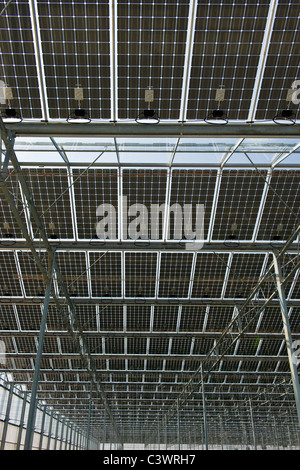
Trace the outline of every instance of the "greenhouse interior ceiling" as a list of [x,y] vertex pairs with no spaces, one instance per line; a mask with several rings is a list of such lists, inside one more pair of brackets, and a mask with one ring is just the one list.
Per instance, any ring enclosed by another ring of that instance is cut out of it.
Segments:
[[300,329],[300,239],[299,208],[300,146],[299,1],[285,0],[133,0],[9,0],[0,2],[1,71],[0,76],[1,137],[0,220],[0,449],[60,448],[103,449],[300,449],[300,409],[299,363]]

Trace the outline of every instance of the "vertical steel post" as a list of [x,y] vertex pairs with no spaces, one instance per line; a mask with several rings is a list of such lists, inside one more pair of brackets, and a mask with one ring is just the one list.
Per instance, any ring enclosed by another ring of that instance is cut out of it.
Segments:
[[6,412],[5,416],[4,423],[1,440],[1,445],[0,450],[4,450],[5,446],[7,433],[9,421],[11,406],[13,394],[13,390],[14,388],[13,384],[10,384],[9,389],[8,402],[7,400]]
[[88,421],[87,438],[87,448],[89,451],[90,445],[90,438],[91,420],[92,400],[92,395],[93,383],[91,379],[90,387],[89,402],[88,417]]
[[72,444],[73,434],[73,425],[74,424],[70,423],[70,435],[69,450],[73,449],[72,448]]
[[78,450],[78,430],[77,425],[75,431],[74,445],[74,449],[77,450]]
[[44,405],[43,412],[42,420],[41,425],[41,429],[39,443],[39,450],[42,450],[42,446],[44,434],[44,427],[46,415],[46,405]]
[[[278,437],[277,428],[275,417],[276,416],[273,416],[274,428],[275,442],[277,442],[277,450],[279,450],[279,441]],[[274,446],[275,448],[275,443]]]
[[103,440],[103,450],[105,449],[105,445],[107,437],[106,436],[106,408],[104,408],[104,425]]
[[158,423],[158,450],[160,450],[160,426]]
[[221,440],[220,438],[221,442],[221,450],[223,450],[223,429],[221,415],[219,417],[220,434]]
[[69,430],[69,426],[67,422],[66,424],[66,437],[64,450],[68,450],[68,446]]
[[62,450],[63,440],[64,430],[65,424],[64,419],[62,419],[62,423],[60,435],[60,450]]
[[254,449],[257,450],[257,444],[256,435],[254,419],[253,411],[252,406],[251,400],[249,399],[250,416],[251,416],[252,429],[253,441]]
[[23,392],[23,400],[21,414],[19,426],[18,437],[17,439],[16,450],[20,450],[21,441],[23,430],[24,424],[24,420],[27,403],[27,393],[25,392]]
[[208,438],[207,425],[206,406],[206,401],[204,385],[203,370],[202,364],[201,366],[201,381],[202,385],[201,386],[202,390],[203,408],[203,413],[204,427],[205,445],[205,450],[208,450]]
[[180,421],[179,404],[179,400],[177,400],[177,436],[178,446],[178,450],[182,449],[181,448],[181,444],[180,425]]
[[40,371],[42,356],[44,340],[47,318],[48,310],[52,287],[52,279],[54,268],[54,263],[55,255],[54,252],[51,261],[50,278],[46,290],[42,317],[40,331],[38,349],[36,359],[35,368],[31,392],[30,405],[27,423],[27,427],[26,431],[24,449],[31,450],[32,444],[36,412],[36,401],[37,393]]
[[286,344],[291,375],[296,405],[299,427],[300,425],[300,390],[298,374],[296,361],[294,359],[293,348],[293,344],[290,325],[284,289],[282,285],[283,278],[281,266],[280,262],[279,262],[275,253],[273,253],[274,268],[275,272],[277,288],[280,302],[281,314],[282,314],[283,326]]
[[59,415],[56,415],[56,422],[55,435],[54,446],[54,450],[56,450],[58,437],[58,432],[60,420],[59,419]]
[[82,433],[80,430],[79,435],[79,449],[82,450]]
[[168,437],[167,428],[167,424],[168,424],[166,420],[165,429],[165,448],[167,451],[168,443]]
[[52,435],[52,431],[53,415],[53,411],[51,411],[50,414],[50,419],[49,426],[48,435],[47,450],[50,450],[50,446]]

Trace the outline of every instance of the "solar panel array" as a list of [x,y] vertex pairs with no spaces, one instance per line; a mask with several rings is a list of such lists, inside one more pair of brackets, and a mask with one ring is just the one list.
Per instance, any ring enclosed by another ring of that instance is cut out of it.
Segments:
[[[145,107],[144,90],[151,86],[155,92],[153,105],[162,120],[203,120],[216,108],[215,93],[220,86],[226,90],[223,108],[231,121],[245,121],[252,116],[252,109],[257,110],[251,119],[272,120],[286,105],[286,93],[298,77],[297,34],[299,27],[298,2],[285,0],[273,1],[214,1],[165,0],[153,2],[139,0],[111,2],[83,2],[76,0],[46,2],[42,1],[14,0],[2,14],[1,43],[2,66],[1,78],[13,91],[15,107],[22,110],[23,119],[66,119],[77,105],[73,89],[79,85],[84,89],[84,105],[93,120],[134,120]],[[261,54],[266,55],[265,64],[260,62]],[[291,103],[292,110],[297,114],[297,105]],[[36,27],[32,20],[34,14],[37,19]]]
[[[0,373],[31,390],[46,286],[41,266],[48,271],[49,255],[30,202],[33,203],[51,247],[55,249],[58,272],[54,274],[37,397],[87,430],[91,376],[75,338],[82,338],[111,413],[109,417],[101,393],[93,389],[91,434],[102,442],[117,442],[113,423],[126,441],[176,444],[178,430],[177,413],[168,414],[180,399],[181,442],[198,445],[204,442],[202,405],[200,364],[205,375],[206,406],[210,443],[216,443],[221,429],[231,445],[251,441],[251,401],[259,437],[277,423],[278,439],[295,441],[297,417],[274,269],[264,278],[272,262],[274,250],[280,250],[299,224],[299,138],[196,137],[140,138],[136,136],[94,137],[78,136],[74,127],[74,136],[16,136],[14,146],[30,196],[29,201],[16,169],[10,166],[2,183],[13,197],[19,218],[3,192],[0,202],[0,338],[5,344],[7,360]],[[84,88],[84,106],[95,121],[133,121],[144,106],[144,89],[151,85],[155,92],[154,106],[162,121],[201,121],[216,107],[215,90],[222,85],[226,90],[223,106],[232,122],[255,119],[268,121],[287,106],[284,95],[298,75],[298,60],[295,52],[299,5],[293,1],[205,1],[68,1],[14,0],[1,14],[1,79],[14,90],[13,106],[21,110],[24,120],[65,120],[77,104],[72,93],[77,83]],[[299,237],[284,255],[282,265],[288,311],[293,340],[299,340]],[[233,321],[255,287],[264,279],[240,321]],[[198,207],[204,207],[201,236],[197,240]],[[196,389],[188,396],[186,385],[195,379]],[[193,240],[202,244],[193,251]],[[25,242],[25,231],[33,243]],[[168,415],[167,427],[160,425]],[[38,265],[32,246],[41,261]],[[76,320],[70,314],[72,304]],[[69,300],[62,286],[67,286]]]

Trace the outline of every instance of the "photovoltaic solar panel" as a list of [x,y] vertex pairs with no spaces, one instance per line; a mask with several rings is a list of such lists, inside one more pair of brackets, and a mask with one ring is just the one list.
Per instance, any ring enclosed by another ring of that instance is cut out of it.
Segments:
[[1,330],[18,330],[18,329],[17,318],[16,320],[14,309],[12,305],[1,305],[0,308],[0,326]]
[[92,297],[121,297],[122,291],[121,274],[122,270],[121,265],[121,254],[118,252],[114,253],[104,252],[89,252],[90,265],[89,263],[90,270],[89,270],[91,278],[92,293]]
[[[8,203],[5,197],[1,197],[0,200],[1,222],[0,227],[0,236],[3,240],[2,245],[4,246],[8,246],[13,243],[14,239],[19,238],[23,238],[23,234],[21,229],[16,225],[14,221],[14,217],[12,213]],[[10,169],[6,177],[6,183],[8,187],[10,192],[14,197],[17,206],[23,223],[26,227],[26,222],[25,209],[23,203],[22,194],[19,185],[18,180],[17,173]]]
[[15,258],[13,252],[5,251],[0,253],[0,264],[2,267],[0,275],[1,295],[4,296],[22,296],[22,291],[20,281],[20,275],[18,272]]
[[4,12],[1,21],[0,37],[1,41],[1,66],[0,79],[4,82],[6,86],[12,88],[13,99],[11,103],[16,109],[20,110],[21,116],[26,119],[30,118],[41,119],[42,116],[38,76],[30,14],[29,2],[25,0],[16,0],[10,4],[8,8]]
[[263,0],[258,2],[249,1],[243,2],[237,2],[225,1],[221,3],[216,1],[207,1],[198,5],[196,22],[190,85],[189,92],[187,118],[192,119],[202,120],[219,105],[215,100],[215,91],[222,86],[226,90],[225,99],[221,106],[226,112],[230,119],[247,119],[261,49],[268,11],[269,2]]
[[144,90],[150,86],[154,89],[154,101],[153,105],[157,111],[161,119],[179,119],[180,102],[183,73],[189,2],[185,0],[180,2],[175,0],[153,2],[145,1],[132,1],[126,2],[122,0],[118,2],[118,90],[119,99],[118,103],[119,119],[135,119],[139,113],[145,109]]
[[193,255],[190,253],[162,253],[161,258],[159,289],[159,297],[169,297],[172,299],[182,297],[187,297],[189,288]]
[[211,305],[209,308],[208,317],[206,325],[206,331],[223,331],[230,322],[232,318],[233,314],[233,308],[230,306],[227,307]]
[[138,297],[142,298],[155,296],[156,277],[157,265],[157,253],[147,253],[133,252],[125,254],[125,297]]
[[84,89],[84,98],[82,105],[94,119],[110,119],[110,76],[108,0],[100,3],[95,1],[83,2],[76,0],[71,1],[37,2],[39,14],[41,41],[43,56],[50,117],[54,118],[67,119],[71,112],[78,107],[78,102],[74,98],[74,89],[78,84]]
[[225,297],[229,297],[246,298],[250,294],[251,290],[257,283],[260,277],[263,262],[265,255],[261,254],[254,254],[250,256],[246,254],[236,253],[233,256],[226,290]]
[[156,305],[154,308],[153,331],[176,331],[177,327],[179,311],[178,306],[170,306],[168,305],[164,306],[160,305]]
[[78,237],[81,239],[95,240],[99,239],[103,240],[108,239],[118,239],[118,211],[119,207],[118,196],[118,173],[116,169],[91,169],[85,171],[78,169],[73,169],[72,173],[73,177],[76,212],[76,224],[78,232]]
[[148,333],[150,329],[151,311],[151,306],[147,305],[146,306],[134,305],[126,305],[126,325],[128,331],[148,331]]
[[123,235],[123,239],[140,240],[145,240],[145,243],[150,240],[163,238],[164,222],[164,211],[166,203],[167,171],[159,169],[124,169],[122,173],[122,189]]
[[21,330],[34,330],[39,331],[41,324],[41,316],[42,314],[40,305],[17,305],[17,313],[20,324]]
[[221,297],[228,261],[228,255],[209,253],[201,253],[201,251],[197,253],[196,265],[194,274],[192,294],[192,298],[206,297]]
[[[168,221],[168,239],[176,239],[183,240],[188,238],[189,229],[189,222],[194,233],[194,238],[197,238],[197,221],[196,208],[197,204],[203,206],[204,216],[204,223],[203,232],[204,238],[207,238],[208,230],[212,207],[217,172],[212,170],[192,169],[174,169],[172,173],[169,206],[170,206],[170,215]],[[176,225],[177,227],[176,217],[181,223],[177,223],[181,233],[177,233]],[[185,224],[184,219],[185,210],[187,215]],[[192,208],[192,212],[189,212],[189,203]],[[200,219],[198,224],[202,224],[202,219]]]
[[124,317],[123,306],[115,305],[108,305],[110,304],[104,306],[100,305],[99,308],[99,315],[100,331],[123,331],[124,327]]
[[[69,190],[68,172],[64,169],[38,168],[24,169],[23,173],[33,197],[34,203],[38,214],[43,223],[46,233],[49,238],[62,239],[73,239],[74,235],[72,217],[72,211]],[[35,239],[40,239],[40,234],[33,217],[30,218]]]
[[295,227],[295,222],[299,216],[300,199],[299,190],[299,172],[292,169],[290,170],[278,170],[273,172],[268,193],[266,200],[257,238],[259,240],[270,239],[274,241],[278,235],[283,240],[287,238]]
[[86,263],[85,253],[81,252],[77,253],[73,252],[58,252],[56,256],[56,261],[65,284],[69,291],[71,296],[76,297],[88,297],[88,272],[87,268]]
[[205,318],[206,310],[206,306],[183,306],[181,313],[180,325],[179,332],[190,331],[202,331]]
[[[20,266],[20,270],[25,291],[27,297],[44,297],[46,288],[44,282],[43,277],[37,265],[30,252],[24,252],[26,251],[17,253]],[[47,255],[44,254],[44,264],[46,270],[48,263],[47,260]]]
[[224,171],[222,175],[214,224],[213,239],[228,241],[234,237],[239,240],[251,240],[257,217],[264,187],[266,174],[265,172],[259,173],[255,171],[234,170]]
[[[287,91],[291,88],[294,81],[299,78],[298,42],[299,20],[299,2],[294,2],[290,0],[280,0],[277,6],[272,35],[267,57],[261,89],[257,108],[256,119],[261,120],[271,120],[289,104],[286,101]],[[298,116],[298,106],[291,102],[290,109],[293,110],[295,118]]]

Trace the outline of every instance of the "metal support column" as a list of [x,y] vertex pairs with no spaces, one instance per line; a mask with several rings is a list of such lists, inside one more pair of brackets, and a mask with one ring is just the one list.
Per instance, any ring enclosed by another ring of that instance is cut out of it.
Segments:
[[47,449],[48,450],[50,450],[52,434],[52,430],[53,416],[53,411],[51,411],[50,414],[50,418],[48,434]]
[[204,428],[205,446],[205,450],[208,450],[208,438],[207,425],[206,406],[206,402],[204,385],[203,370],[202,365],[201,367],[201,382],[202,382],[201,386],[202,390],[203,408],[203,420]]
[[92,395],[93,383],[91,380],[90,387],[89,402],[88,417],[88,421],[87,438],[87,448],[89,451],[90,445],[90,436],[91,422],[92,404]]
[[42,356],[47,317],[50,298],[52,287],[52,279],[54,268],[54,261],[55,257],[54,253],[51,261],[50,278],[46,290],[44,304],[39,337],[38,349],[36,359],[35,368],[31,392],[30,405],[27,424],[27,428],[25,438],[25,442],[24,449],[29,450],[31,449],[34,430],[35,419],[36,413],[36,399],[39,379]]
[[25,414],[27,403],[27,393],[25,392],[23,392],[23,398],[21,414],[19,426],[18,437],[17,439],[16,450],[20,450],[20,448],[22,436],[23,431]]
[[60,421],[58,413],[56,416],[56,424],[55,433],[54,446],[54,450],[56,450],[58,437],[58,432]]
[[68,450],[68,446],[69,430],[69,425],[70,424],[66,423],[66,432],[65,445],[64,450]]
[[252,429],[253,441],[254,449],[257,450],[257,444],[256,435],[254,419],[253,411],[252,406],[251,400],[249,398],[249,405],[251,420],[252,425]]
[[103,449],[102,450],[106,449],[105,448],[106,438],[106,408],[104,408],[104,425],[103,440],[103,447],[102,445]]
[[62,450],[63,441],[64,429],[65,423],[63,419],[62,420],[61,424],[62,422],[62,424],[60,432],[60,445],[59,450]]
[[160,426],[158,423],[158,450],[160,450]]
[[281,265],[277,258],[276,253],[273,254],[274,268],[276,277],[276,281],[279,298],[282,317],[283,322],[283,326],[286,344],[291,375],[295,398],[299,427],[300,425],[300,390],[299,381],[296,362],[293,358],[293,344],[290,325],[288,314],[285,294],[284,289],[282,285],[283,277],[282,272]]
[[73,425],[71,422],[70,427],[70,436],[69,449],[67,450],[72,450],[72,446],[73,432]]
[[178,450],[182,449],[181,448],[181,444],[180,439],[181,441],[180,430],[180,415],[179,410],[180,412],[179,405],[179,400],[177,400],[177,436],[178,446]]
[[11,406],[13,394],[13,390],[14,388],[13,384],[10,384],[9,391],[8,399],[6,408],[6,412],[5,416],[4,423],[1,440],[1,445],[0,450],[4,450],[5,446],[7,433],[9,421]]
[[42,418],[41,427],[39,443],[39,450],[42,450],[43,439],[44,435],[44,428],[46,416],[46,405],[44,405]]

